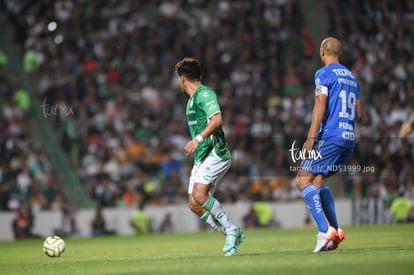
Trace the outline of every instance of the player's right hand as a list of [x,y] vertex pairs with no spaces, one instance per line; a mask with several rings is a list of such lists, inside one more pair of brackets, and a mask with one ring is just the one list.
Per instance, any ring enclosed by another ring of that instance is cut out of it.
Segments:
[[184,148],[184,152],[185,156],[187,156],[194,153],[198,146],[199,142],[195,139],[188,141],[185,147]]
[[313,138],[307,138],[307,139],[303,145],[302,148],[303,153],[306,157],[306,153],[312,151],[313,149],[313,147],[315,139]]

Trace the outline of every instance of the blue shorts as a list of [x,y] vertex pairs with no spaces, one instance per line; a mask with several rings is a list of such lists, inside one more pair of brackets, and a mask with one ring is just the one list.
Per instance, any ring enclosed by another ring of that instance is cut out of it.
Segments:
[[353,148],[343,147],[337,145],[333,143],[322,140],[316,140],[312,150],[314,151],[309,154],[309,158],[302,160],[300,167],[300,169],[306,171],[315,175],[322,175],[326,177],[330,176],[341,170],[350,158],[353,152]]

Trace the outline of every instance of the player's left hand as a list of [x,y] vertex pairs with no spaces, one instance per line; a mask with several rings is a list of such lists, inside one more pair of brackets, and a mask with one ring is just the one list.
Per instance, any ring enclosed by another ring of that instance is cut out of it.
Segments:
[[184,148],[184,152],[186,156],[187,156],[194,153],[198,146],[199,142],[197,140],[193,139],[188,142],[187,143],[185,147]]

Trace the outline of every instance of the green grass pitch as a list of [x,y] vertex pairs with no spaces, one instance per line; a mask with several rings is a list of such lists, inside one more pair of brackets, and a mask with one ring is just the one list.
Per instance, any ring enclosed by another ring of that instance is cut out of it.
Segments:
[[306,274],[353,274],[414,274],[414,224],[354,226],[344,228],[347,238],[336,251],[320,253],[312,253],[316,240],[316,229],[267,229],[246,231],[246,241],[241,245],[238,255],[231,257],[224,257],[221,251],[225,240],[224,236],[216,232],[205,232],[182,234],[157,234],[146,236],[133,236],[123,237],[119,236],[82,239],[66,238],[66,251],[60,258],[50,258],[43,254],[42,247],[43,240],[27,240],[11,242],[0,242],[0,274],[142,274],[204,274],[215,275],[228,274],[232,275],[251,274],[287,274],[291,275]]

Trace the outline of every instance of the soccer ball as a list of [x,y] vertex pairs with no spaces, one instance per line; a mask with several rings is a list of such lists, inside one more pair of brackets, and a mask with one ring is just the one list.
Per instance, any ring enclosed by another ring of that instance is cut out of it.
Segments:
[[47,237],[43,244],[43,250],[46,255],[50,257],[59,257],[64,253],[66,246],[64,240],[57,236],[50,236],[48,237]]

